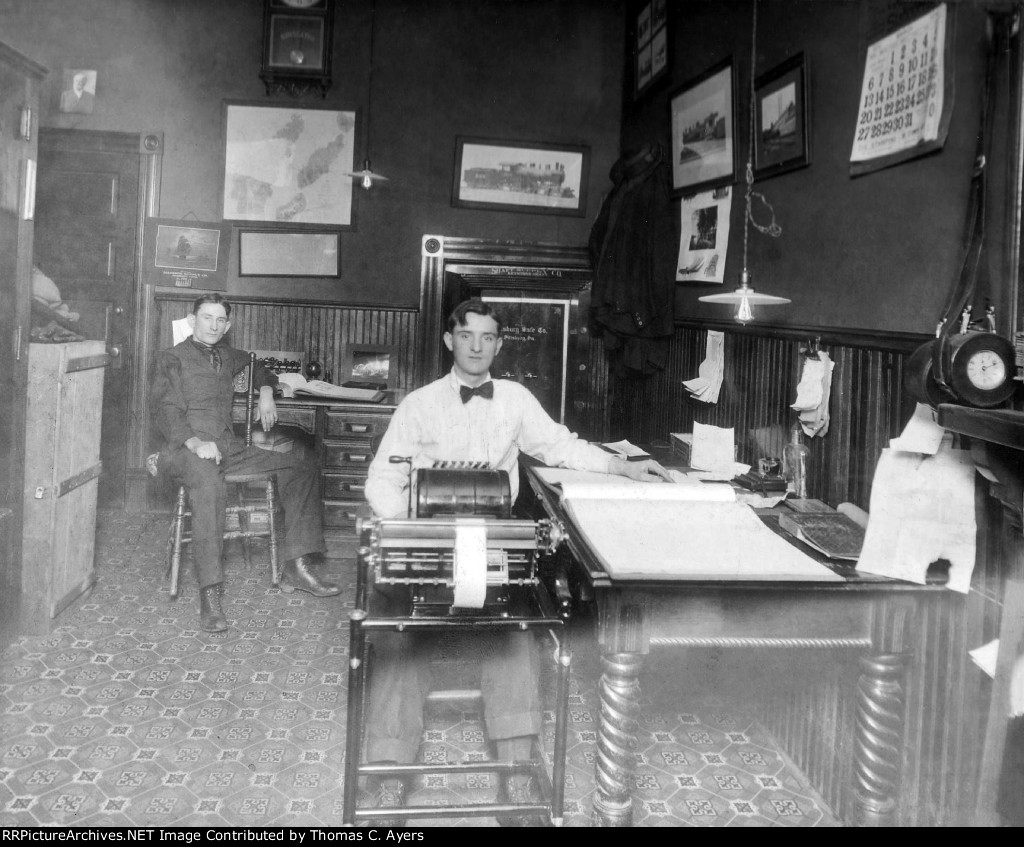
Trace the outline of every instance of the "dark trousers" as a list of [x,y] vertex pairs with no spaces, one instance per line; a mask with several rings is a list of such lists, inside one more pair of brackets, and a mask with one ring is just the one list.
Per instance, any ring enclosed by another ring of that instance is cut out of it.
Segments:
[[184,447],[161,454],[161,471],[168,472],[188,488],[192,514],[193,557],[200,589],[223,581],[222,553],[227,491],[224,473],[257,473],[272,472],[276,474],[280,502],[284,510],[284,534],[280,549],[281,560],[288,561],[303,555],[326,552],[322,526],[322,505],[320,473],[304,446],[296,443],[291,452],[281,453],[245,445],[241,439],[233,439],[226,444],[220,444],[223,459],[220,464],[200,458]]
[[[425,699],[432,686],[431,659],[439,642],[437,633],[405,633],[380,632],[372,634],[373,662],[370,673],[369,700],[366,712],[366,760],[370,762],[391,761],[406,763],[414,761],[423,732],[423,714]],[[539,693],[540,657],[536,638],[531,632],[492,632],[461,633],[459,644],[466,661],[479,661],[481,666],[480,686],[483,697],[485,726],[491,741],[540,735],[542,724]],[[388,608],[389,602],[382,591],[375,591],[375,608]],[[390,601],[397,614],[403,614],[396,601]]]

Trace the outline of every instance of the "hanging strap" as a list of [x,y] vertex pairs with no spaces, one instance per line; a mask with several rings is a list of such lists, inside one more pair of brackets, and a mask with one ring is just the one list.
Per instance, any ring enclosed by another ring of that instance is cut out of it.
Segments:
[[1003,17],[988,29],[988,48],[975,161],[970,187],[965,229],[965,252],[958,279],[951,290],[937,328],[938,341],[933,348],[933,376],[944,390],[951,391],[947,380],[951,365],[951,350],[947,340],[959,331],[960,316],[973,299],[981,259],[984,252],[986,212],[986,193],[988,161],[994,109],[992,108],[994,77],[999,44],[1007,19]]

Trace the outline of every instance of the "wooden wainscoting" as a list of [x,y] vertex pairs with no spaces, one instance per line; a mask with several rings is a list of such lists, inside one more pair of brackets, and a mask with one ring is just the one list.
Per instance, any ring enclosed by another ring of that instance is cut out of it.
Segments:
[[[664,372],[646,380],[610,380],[610,437],[648,443],[666,439],[670,432],[692,432],[694,422],[735,428],[739,461],[755,463],[760,456],[781,456],[788,430],[796,418],[792,408],[801,371],[801,347],[820,337],[820,346],[834,361],[829,433],[825,438],[804,439],[810,448],[810,495],[835,505],[846,500],[868,509],[870,484],[880,451],[902,428],[915,406],[902,390],[903,362],[926,337],[907,334],[858,333],[808,328],[741,327],[731,323],[681,322],[670,342],[669,364]],[[718,403],[710,405],[693,398],[681,383],[696,376],[706,351],[707,330],[711,329],[725,332],[725,374]]]

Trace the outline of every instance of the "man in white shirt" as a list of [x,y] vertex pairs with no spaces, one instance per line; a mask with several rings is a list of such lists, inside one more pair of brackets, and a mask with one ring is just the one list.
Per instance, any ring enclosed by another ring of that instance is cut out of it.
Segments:
[[[468,300],[459,305],[450,316],[444,342],[455,358],[451,373],[410,394],[398,407],[370,467],[366,487],[367,498],[376,515],[387,518],[408,516],[411,469],[431,467],[439,460],[483,462],[496,469],[508,471],[513,502],[518,492],[517,459],[521,450],[549,465],[616,474],[647,482],[670,478],[656,461],[626,462],[583,440],[550,418],[530,391],[515,381],[490,379],[490,367],[502,345],[500,317],[482,300]],[[429,637],[381,633],[374,637],[375,663],[371,678],[366,741],[368,762],[411,762],[416,755],[423,727],[423,703],[431,684],[429,663],[435,644]],[[526,760],[532,757],[533,740],[541,731],[541,714],[538,688],[539,658],[534,638],[525,633],[474,634],[474,646],[482,655],[481,683],[486,728],[501,760]],[[500,785],[498,802],[536,802],[537,794],[531,778],[516,777]],[[394,778],[378,782],[376,802],[379,807],[404,805],[405,784]],[[529,824],[536,820],[499,816],[502,825]],[[411,462],[391,463],[392,457],[409,457]]]

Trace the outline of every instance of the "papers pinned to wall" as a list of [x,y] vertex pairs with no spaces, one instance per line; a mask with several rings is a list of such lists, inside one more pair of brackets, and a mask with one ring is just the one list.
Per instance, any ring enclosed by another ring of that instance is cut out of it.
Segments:
[[706,192],[682,198],[680,205],[681,219],[680,242],[676,276],[676,281],[712,282],[724,283],[725,263],[728,244],[732,199],[732,191],[728,186],[710,192]]
[[816,358],[812,357],[804,359],[803,372],[797,388],[797,397],[792,406],[798,413],[798,419],[805,435],[812,437],[816,435],[823,437],[827,434],[829,423],[829,405],[832,375],[834,364],[826,352],[819,352]]
[[698,368],[698,377],[683,381],[683,385],[696,399],[709,403],[717,403],[724,373],[724,333],[719,331],[708,331],[707,337],[705,358]]

